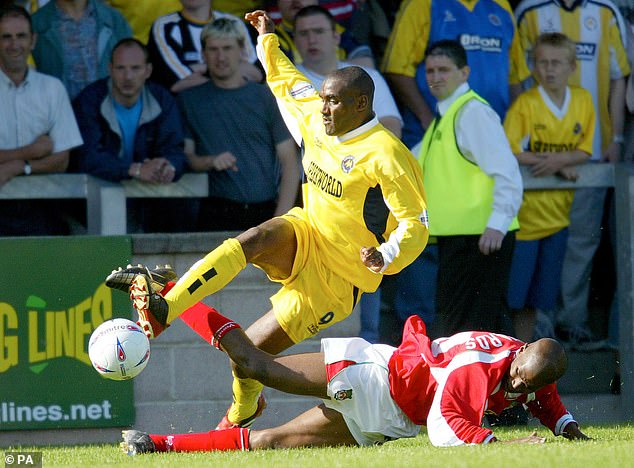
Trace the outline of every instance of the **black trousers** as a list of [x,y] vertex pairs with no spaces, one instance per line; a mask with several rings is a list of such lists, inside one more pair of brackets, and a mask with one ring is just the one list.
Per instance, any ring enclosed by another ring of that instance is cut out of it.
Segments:
[[449,336],[462,331],[482,330],[506,334],[512,336],[514,332],[507,297],[510,269],[515,241],[515,232],[510,232],[505,235],[500,251],[484,256],[478,248],[479,235],[457,236],[438,236],[439,264],[436,297],[438,336]]

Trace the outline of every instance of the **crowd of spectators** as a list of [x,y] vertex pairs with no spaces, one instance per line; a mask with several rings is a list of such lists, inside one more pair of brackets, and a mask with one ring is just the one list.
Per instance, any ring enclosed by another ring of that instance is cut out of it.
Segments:
[[[0,31],[0,187],[15,177],[70,171],[86,173],[113,182],[134,179],[153,184],[169,184],[186,172],[208,172],[210,197],[203,200],[165,200],[159,207],[141,200],[127,203],[133,232],[241,230],[297,205],[301,173],[297,148],[267,87],[255,51],[255,37],[242,20],[244,13],[261,7],[272,13],[282,48],[316,87],[332,71],[352,64],[364,67],[376,85],[374,108],[380,121],[421,158],[430,148],[420,144],[429,127],[449,110],[443,95],[427,75],[426,51],[437,41],[456,40],[466,49],[468,86],[494,110],[486,118],[504,125],[513,155],[512,164],[529,165],[536,176],[559,173],[572,177],[569,165],[629,161],[634,157],[634,84],[629,72],[634,56],[634,9],[626,0],[521,0],[406,0],[213,0],[1,0]],[[522,279],[533,295],[546,280],[557,284],[547,289],[556,302],[518,300],[515,288],[506,319],[516,318],[513,332],[527,339],[555,335],[583,350],[605,345],[590,329],[588,308],[593,260],[606,230],[614,233],[613,199],[608,189],[582,189],[556,199],[566,201],[555,231],[539,227],[553,220],[540,204],[522,207],[519,228],[513,221],[519,212],[509,200],[514,196],[499,160],[483,155],[478,143],[508,145],[507,137],[493,129],[485,136],[475,122],[461,118],[461,109],[456,115],[457,150],[477,166],[492,188],[486,221],[478,233],[441,229],[439,237],[445,256],[433,239],[418,259],[385,286],[387,294],[366,295],[362,301],[363,336],[379,340],[379,308],[393,310],[396,323],[415,312],[440,333],[461,331],[463,325],[447,328],[446,320],[466,303],[448,304],[446,295],[457,287],[451,280],[464,265],[447,248],[446,238],[470,237],[468,251],[480,266],[498,254],[483,248],[481,243],[506,238],[501,288],[473,285],[476,297],[487,304],[508,303],[506,282],[516,234],[525,256],[512,262],[536,260],[535,277]],[[529,130],[531,103],[540,102],[561,126],[584,89],[590,94],[596,125],[575,142],[588,158],[560,159],[578,146],[552,152],[536,146],[536,137]],[[62,216],[43,202],[0,202],[0,235],[68,235]],[[576,44],[576,60],[570,63],[560,102],[547,93],[554,68],[566,65],[554,58],[541,70],[535,51],[543,33],[562,33]],[[562,258],[526,253],[524,242],[547,238],[566,251]],[[502,320],[481,327],[490,331],[509,332]],[[524,196],[537,197],[553,204],[552,192]],[[431,204],[439,185],[425,186]],[[539,279],[539,268],[562,273]],[[609,344],[617,343],[617,327],[610,327]],[[611,323],[615,323],[616,307],[612,306]]]

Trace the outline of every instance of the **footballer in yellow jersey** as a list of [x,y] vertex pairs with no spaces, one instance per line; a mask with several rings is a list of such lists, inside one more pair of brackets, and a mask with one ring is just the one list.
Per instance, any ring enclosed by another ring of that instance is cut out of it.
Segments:
[[264,50],[263,63],[267,72],[267,81],[274,94],[293,121],[286,120],[288,125],[298,124],[302,145],[304,149],[303,164],[306,182],[303,186],[304,205],[308,220],[318,231],[318,248],[324,262],[363,291],[374,291],[380,282],[380,277],[355,262],[360,246],[376,244],[390,263],[383,273],[392,274],[398,272],[415,258],[426,235],[425,206],[421,175],[416,162],[407,148],[375,119],[343,136],[330,136],[326,132],[321,112],[322,100],[310,83],[279,50],[277,36],[271,34],[261,38],[259,51]]
[[[377,289],[383,275],[396,273],[413,261],[422,251],[429,236],[425,197],[419,165],[407,148],[379,123],[372,109],[373,85],[371,77],[360,67],[349,67],[335,71],[324,80],[320,96],[280,50],[273,22],[262,10],[247,15],[247,19],[258,29],[258,54],[266,72],[268,85],[279,102],[287,124],[295,122],[294,136],[301,140],[304,152],[303,208],[294,208],[285,215],[269,220],[226,241],[192,266],[178,282],[163,290],[155,287],[152,272],[137,273],[133,267],[113,272],[106,280],[107,285],[121,289],[130,283],[130,295],[147,335],[155,338],[179,315],[202,336],[209,338],[209,325],[195,312],[202,299],[221,289],[250,263],[264,270],[271,280],[280,282],[283,286],[271,299],[274,308],[250,326],[246,333],[261,350],[276,354],[345,318],[351,313],[362,292],[371,292]],[[246,426],[262,412],[261,383],[234,373],[234,402],[218,427]],[[211,342],[218,338],[214,332]]]
[[[529,151],[536,153],[569,151],[577,149],[591,154],[594,135],[595,112],[590,93],[584,89],[572,86],[568,88],[563,108],[559,109],[550,99],[541,86],[536,86],[521,94],[512,105],[507,114],[504,126],[513,154]],[[521,227],[516,236],[517,240],[532,240],[544,238],[568,226],[569,222],[569,213],[573,198],[573,190],[531,190],[524,192],[522,204],[518,216]]]

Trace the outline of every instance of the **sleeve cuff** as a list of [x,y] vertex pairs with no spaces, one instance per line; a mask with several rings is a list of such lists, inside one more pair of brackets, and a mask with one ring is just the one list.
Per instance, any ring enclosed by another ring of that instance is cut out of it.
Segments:
[[493,229],[497,230],[505,234],[506,234],[511,223],[514,217],[509,217],[505,214],[493,212],[490,216],[487,223],[487,227]]
[[563,431],[568,424],[572,422],[577,422],[572,416],[570,413],[567,413],[559,419],[555,425],[555,428],[553,432],[556,436],[562,435]]
[[392,262],[397,253],[385,243],[381,245],[376,249],[382,254],[383,258],[384,264],[382,268],[379,273],[383,273]]

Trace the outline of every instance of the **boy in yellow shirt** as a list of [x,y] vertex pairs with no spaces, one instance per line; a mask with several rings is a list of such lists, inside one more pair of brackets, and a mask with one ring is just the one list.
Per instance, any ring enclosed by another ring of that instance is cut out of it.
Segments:
[[[512,150],[520,164],[529,166],[534,176],[558,175],[568,179],[576,179],[575,165],[586,162],[592,153],[595,124],[595,112],[590,93],[582,88],[568,85],[568,78],[576,69],[575,43],[562,33],[543,33],[535,44],[534,71],[538,84],[518,97],[509,110],[504,125]],[[560,288],[561,271],[566,245],[569,214],[574,192],[570,190],[540,190],[525,192],[519,214],[520,229],[518,233],[511,270],[508,296],[509,304],[514,313],[515,335],[521,340],[532,341],[537,309],[549,311],[554,309]]]

